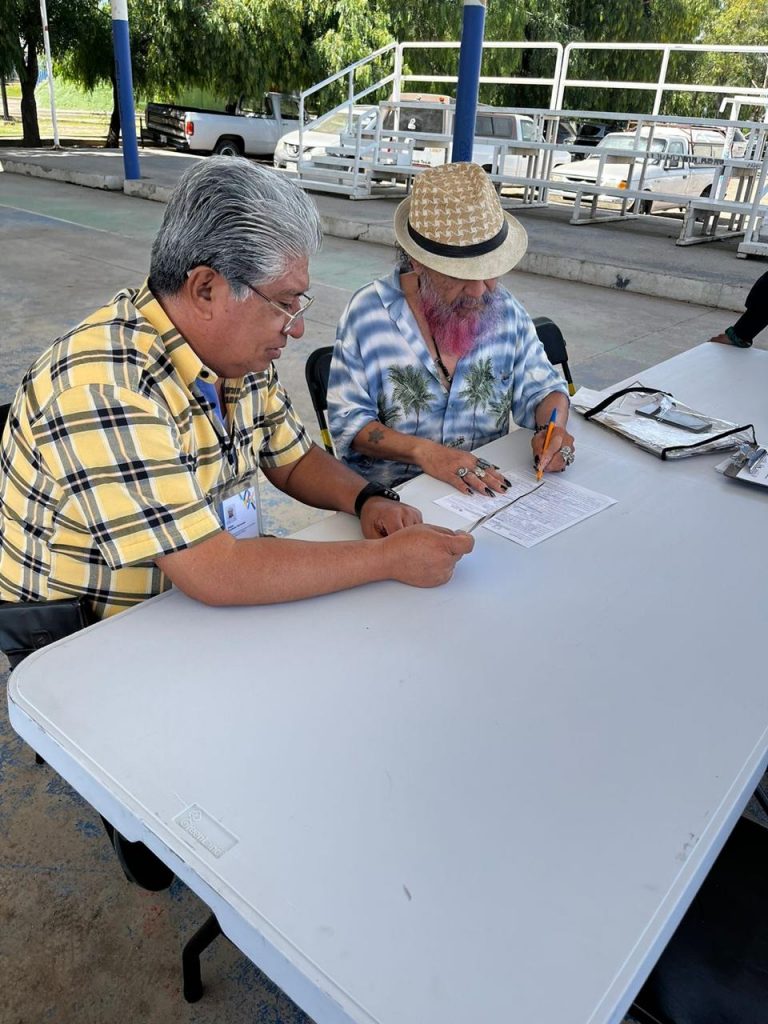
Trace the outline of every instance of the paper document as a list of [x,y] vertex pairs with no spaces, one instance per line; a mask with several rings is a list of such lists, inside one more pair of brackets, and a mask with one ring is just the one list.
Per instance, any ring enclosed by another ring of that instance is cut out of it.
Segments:
[[[534,473],[527,475],[506,471],[504,475],[512,484],[505,494],[492,497],[477,495],[463,495],[457,492],[435,500],[436,504],[448,509],[468,521],[473,522],[490,511],[501,509],[498,514],[480,527],[501,535],[527,548],[531,547],[616,503],[614,499],[566,481],[558,474],[546,477],[538,488]],[[520,499],[507,508],[502,507],[516,497]]]

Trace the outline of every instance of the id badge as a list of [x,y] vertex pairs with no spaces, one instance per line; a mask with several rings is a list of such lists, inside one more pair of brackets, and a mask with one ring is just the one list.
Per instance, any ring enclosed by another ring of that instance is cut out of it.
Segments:
[[251,475],[234,479],[218,487],[211,495],[222,527],[233,536],[240,539],[252,538],[261,536],[259,495],[257,473]]

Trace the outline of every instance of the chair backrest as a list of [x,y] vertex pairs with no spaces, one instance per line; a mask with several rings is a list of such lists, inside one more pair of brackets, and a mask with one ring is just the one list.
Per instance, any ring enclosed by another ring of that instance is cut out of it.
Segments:
[[305,365],[305,376],[312,403],[317,417],[324,446],[330,453],[334,454],[333,445],[326,418],[328,381],[333,350],[333,346],[323,346],[310,353]]
[[549,317],[536,317],[533,321],[537,334],[545,349],[549,361],[555,366],[560,366],[568,385],[569,395],[575,394],[575,388],[569,368],[566,344],[564,337],[559,327]]

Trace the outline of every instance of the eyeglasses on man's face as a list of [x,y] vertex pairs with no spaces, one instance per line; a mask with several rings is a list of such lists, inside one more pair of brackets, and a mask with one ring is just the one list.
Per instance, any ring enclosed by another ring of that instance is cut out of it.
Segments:
[[303,318],[306,312],[314,301],[314,297],[310,296],[305,293],[300,293],[294,300],[304,300],[299,302],[299,308],[294,312],[290,311],[293,303],[283,303],[270,299],[257,288],[247,282],[244,282],[249,289],[286,317],[286,321],[282,329],[282,334],[288,334],[293,325],[299,320]]

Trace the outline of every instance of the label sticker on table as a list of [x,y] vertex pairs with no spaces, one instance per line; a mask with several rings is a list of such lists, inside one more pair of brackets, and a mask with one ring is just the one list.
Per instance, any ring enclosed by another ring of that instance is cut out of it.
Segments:
[[173,821],[190,836],[214,856],[219,858],[237,843],[238,839],[197,805],[193,804],[174,817]]

